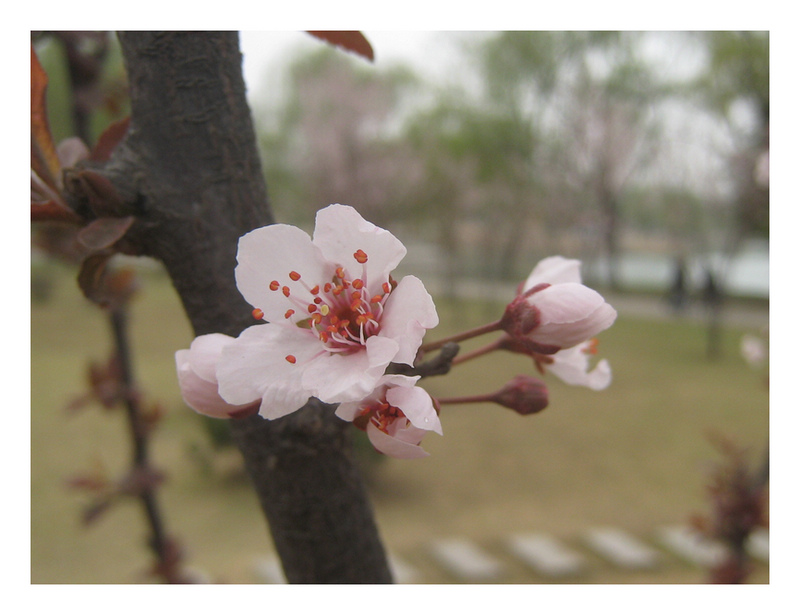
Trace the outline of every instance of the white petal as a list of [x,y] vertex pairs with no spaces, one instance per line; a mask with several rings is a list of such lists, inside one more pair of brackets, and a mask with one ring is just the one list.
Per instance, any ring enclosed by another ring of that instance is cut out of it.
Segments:
[[361,409],[380,399],[384,399],[387,388],[395,386],[413,387],[415,382],[421,377],[417,376],[408,376],[396,374],[385,374],[380,379],[372,392],[361,400],[349,402],[341,402],[334,413],[345,421],[352,421],[357,417]]
[[[313,243],[318,246],[327,261],[343,266],[351,276],[361,278],[366,271],[367,288],[370,295],[377,294],[390,273],[406,254],[406,249],[402,243],[388,231],[364,220],[356,210],[349,206],[333,204],[317,212]],[[362,265],[355,260],[354,253],[358,250],[363,250],[368,256],[367,262]]]
[[547,366],[547,370],[569,385],[585,386],[594,390],[601,390],[607,388],[611,381],[611,367],[606,359],[601,360],[593,370],[589,372],[589,356],[582,350],[586,345],[582,344],[572,348],[560,351],[552,356],[554,362]]
[[403,459],[412,459],[426,457],[430,455],[417,444],[410,443],[388,435],[376,427],[370,422],[367,426],[367,433],[370,441],[377,450],[391,457]]
[[570,282],[573,283],[581,283],[582,279],[580,273],[581,261],[574,259],[568,259],[561,256],[553,256],[541,260],[535,267],[523,286],[523,290],[527,290],[541,283],[558,284]]
[[418,350],[427,329],[437,326],[439,321],[435,306],[431,297],[427,292],[422,282],[414,276],[406,276],[398,284],[387,299],[384,312],[381,318],[381,336],[388,337],[397,341],[400,347],[397,356],[392,359],[396,362],[413,365]]
[[[288,308],[298,308],[280,290],[274,291],[270,289],[270,283],[275,280],[282,286],[288,286],[293,294],[306,303],[311,299],[302,282],[312,287],[330,279],[333,269],[325,260],[308,235],[300,229],[289,225],[277,224],[253,230],[239,239],[235,273],[237,288],[250,305],[263,311],[265,320],[273,322],[282,322]],[[294,282],[288,276],[293,270],[301,274],[301,282]]]
[[303,376],[303,387],[312,391],[312,395],[327,403],[337,403],[361,400],[370,394],[377,386],[388,365],[397,353],[399,345],[393,340],[376,336],[366,339],[366,348],[351,354],[327,354],[318,358],[308,367]]
[[[310,366],[321,348],[321,343],[308,330],[273,324],[251,326],[231,343],[224,348],[217,369],[220,394],[228,403],[242,403],[255,398],[262,398],[261,414],[264,418],[274,419],[301,408],[312,394],[302,387],[303,372]],[[293,355],[296,359],[295,365],[286,360],[286,355]]]
[[219,394],[216,379],[213,374],[211,379],[205,378],[197,372],[193,363],[194,356],[191,350],[178,350],[175,355],[178,379],[182,397],[186,403],[194,410],[199,413],[216,418],[228,418],[231,413],[246,407],[251,404],[233,405],[229,404],[222,399]]
[[430,396],[424,389],[414,386],[395,386],[386,391],[386,401],[393,406],[400,408],[411,423],[418,428],[435,432],[442,436],[442,426]]
[[616,312],[603,298],[599,293],[580,284],[572,283],[565,283],[549,287],[533,295],[530,300],[541,312],[541,324],[531,332],[530,338],[538,343],[558,346],[568,348],[593,337],[603,330],[611,326],[616,318]]
[[192,342],[190,346],[190,358],[192,370],[200,377],[216,385],[216,366],[224,346],[234,341],[233,337],[219,333],[213,333],[196,337]]

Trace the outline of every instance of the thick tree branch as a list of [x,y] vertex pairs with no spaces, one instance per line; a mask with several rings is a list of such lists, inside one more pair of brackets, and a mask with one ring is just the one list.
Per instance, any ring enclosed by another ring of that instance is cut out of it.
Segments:
[[[102,171],[112,182],[124,204],[119,214],[137,216],[128,238],[140,253],[155,257],[165,264],[196,334],[219,332],[234,335],[253,323],[250,310],[236,288],[233,275],[238,237],[254,228],[272,223],[250,112],[246,102],[237,33],[133,32],[119,34],[130,85],[132,111],[129,134]],[[303,410],[277,421],[266,421],[257,416],[231,422],[232,430],[256,489],[289,582],[329,583],[390,582],[391,578],[363,483],[352,458],[345,424],[319,403],[309,403]]]

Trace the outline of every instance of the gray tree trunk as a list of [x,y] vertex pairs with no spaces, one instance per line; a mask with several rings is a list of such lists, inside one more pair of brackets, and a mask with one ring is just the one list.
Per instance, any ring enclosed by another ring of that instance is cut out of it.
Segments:
[[[100,172],[108,178],[122,198],[119,215],[135,215],[137,220],[128,237],[140,252],[163,261],[196,334],[219,332],[235,336],[253,323],[250,309],[236,288],[233,275],[238,237],[254,228],[273,223],[242,75],[238,36],[235,32],[127,32],[119,34],[130,86],[131,120],[128,136]],[[391,577],[365,488],[352,456],[348,425],[335,417],[330,407],[312,401],[302,410],[280,420],[266,421],[257,416],[231,422],[232,434],[243,455],[289,582],[301,583],[391,583]]]

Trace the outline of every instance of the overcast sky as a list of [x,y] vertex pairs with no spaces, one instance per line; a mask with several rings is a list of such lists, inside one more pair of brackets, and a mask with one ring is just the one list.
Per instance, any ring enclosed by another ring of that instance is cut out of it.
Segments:
[[[302,31],[242,31],[240,35],[241,47],[244,57],[244,73],[250,99],[254,101],[264,94],[265,88],[275,86],[281,72],[298,53],[304,50],[313,50],[326,43]],[[373,46],[376,66],[397,62],[407,62],[420,74],[428,78],[442,77],[457,59],[452,52],[452,41],[462,33],[454,32],[415,31],[362,31]]]

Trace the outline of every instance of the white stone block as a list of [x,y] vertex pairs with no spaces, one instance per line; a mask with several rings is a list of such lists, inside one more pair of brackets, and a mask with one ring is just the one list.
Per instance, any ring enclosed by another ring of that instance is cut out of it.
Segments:
[[543,534],[520,534],[511,536],[508,541],[509,550],[516,556],[537,572],[546,576],[557,577],[574,575],[583,571],[585,567],[585,560],[581,555],[565,546],[553,537]]
[[462,538],[450,538],[435,541],[431,546],[431,553],[442,566],[455,576],[467,581],[490,581],[495,580],[501,576],[504,570],[504,566],[500,561],[488,554],[468,539]]
[[746,547],[751,557],[758,559],[764,562],[769,562],[769,533],[767,529],[759,528],[750,534]]
[[659,563],[660,555],[656,550],[633,537],[629,534],[617,528],[597,528],[589,531],[585,537],[587,545],[600,556],[610,562],[621,567],[631,569],[649,569],[654,567]]
[[723,546],[706,538],[691,528],[683,526],[671,526],[658,529],[658,536],[662,544],[678,556],[700,566],[709,568],[721,563],[726,554]]

